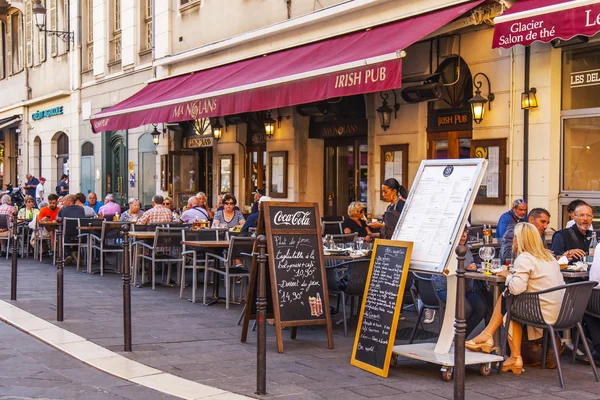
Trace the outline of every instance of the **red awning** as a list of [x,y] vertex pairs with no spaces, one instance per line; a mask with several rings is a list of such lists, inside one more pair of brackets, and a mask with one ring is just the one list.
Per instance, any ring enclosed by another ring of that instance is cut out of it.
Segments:
[[402,50],[470,10],[485,0],[477,0],[409,19],[267,55],[163,80],[152,82],[131,97],[91,117],[93,132],[128,129],[151,123],[178,122],[206,117],[213,117],[278,108],[344,96],[389,90],[401,86],[401,64]]
[[529,45],[536,41],[547,43],[555,39],[568,40],[578,35],[593,36],[600,31],[600,0],[523,0],[518,2],[500,16],[494,19],[495,24],[493,44],[493,48],[503,47],[508,48],[518,44],[523,45]]

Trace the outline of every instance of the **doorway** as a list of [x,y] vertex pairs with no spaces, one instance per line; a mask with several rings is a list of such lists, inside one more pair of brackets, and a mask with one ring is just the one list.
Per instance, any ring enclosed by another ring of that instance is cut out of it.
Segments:
[[455,132],[446,132],[428,133],[428,159],[459,159],[470,158],[470,146],[472,135],[471,131],[459,131]]
[[81,152],[81,178],[80,176],[81,192],[87,196],[90,193],[94,191],[94,175],[93,171],[94,167],[94,145],[90,142],[86,142],[82,145]]
[[366,203],[368,191],[368,150],[366,138],[325,141],[325,174],[324,178],[325,184],[325,216],[346,216],[348,206],[351,202],[358,201]]
[[56,139],[57,149],[56,157],[57,163],[57,177],[56,181],[60,182],[62,175],[69,175],[69,163],[68,165],[69,157],[69,139],[67,135],[63,132],[59,132]]
[[153,139],[151,134],[148,133],[141,135],[138,141],[138,170],[139,174],[138,183],[138,195],[140,203],[145,209],[152,206],[152,197],[157,193],[156,176],[156,154],[155,156],[156,147],[153,143]]
[[251,205],[253,201],[253,197],[252,193],[257,189],[265,190],[266,186],[266,160],[267,156],[266,151],[266,145],[265,143],[247,147],[247,162],[246,171],[248,171],[249,177],[247,181],[245,197],[246,203],[244,204]]
[[104,194],[111,193],[114,195],[116,203],[122,206],[126,205],[128,193],[127,188],[127,164],[128,160],[127,153],[127,145],[126,132],[116,131],[118,132],[105,132],[103,139],[103,171],[104,169],[103,181],[105,190]]

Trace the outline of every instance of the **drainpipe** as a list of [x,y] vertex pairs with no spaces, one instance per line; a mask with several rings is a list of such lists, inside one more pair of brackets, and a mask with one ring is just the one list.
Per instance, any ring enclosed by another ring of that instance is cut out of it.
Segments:
[[[528,201],[528,164],[529,152],[528,154],[529,146],[529,110],[524,110],[524,115],[523,140],[523,199]],[[524,92],[528,92],[529,88],[530,66],[530,47],[526,45],[525,49],[524,82]]]

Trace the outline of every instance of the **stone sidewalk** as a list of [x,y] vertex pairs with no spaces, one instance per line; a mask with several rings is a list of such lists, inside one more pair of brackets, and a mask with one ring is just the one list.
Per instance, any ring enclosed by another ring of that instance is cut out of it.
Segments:
[[[19,260],[18,301],[10,303],[35,315],[131,359],[172,374],[210,386],[253,397],[256,386],[256,334],[251,332],[247,344],[240,343],[241,327],[236,325],[242,306],[231,305],[228,311],[222,303],[208,307],[179,298],[179,288],[159,287],[154,292],[148,287],[132,289],[133,329],[133,353],[122,353],[122,284],[120,275],[89,275],[68,266],[65,271],[65,322],[56,323],[56,268],[47,263],[41,264],[30,259]],[[441,380],[438,366],[401,358],[397,367],[391,368],[389,378],[382,378],[349,365],[354,329],[344,339],[342,325],[334,325],[335,350],[327,350],[324,328],[299,328],[297,340],[290,340],[288,332],[284,331],[284,354],[276,353],[274,328],[268,327],[267,362],[267,397],[286,399],[340,399],[349,400],[373,398],[382,399],[451,399],[454,384]],[[559,388],[556,370],[529,369],[521,376],[506,374],[481,377],[476,368],[467,368],[467,399],[503,398],[508,399],[600,399],[600,383],[595,383],[589,367],[581,364],[571,365],[565,356],[563,360],[567,391]],[[10,261],[0,260],[0,299],[10,301]],[[399,329],[411,326],[413,319],[408,313],[406,320],[401,322]],[[191,289],[187,288],[186,296],[191,296]]]
[[126,399],[165,400],[175,398],[112,376],[85,365],[79,361],[57,350],[7,324],[0,322],[0,399],[52,399],[63,400],[78,399],[101,400],[121,400]]

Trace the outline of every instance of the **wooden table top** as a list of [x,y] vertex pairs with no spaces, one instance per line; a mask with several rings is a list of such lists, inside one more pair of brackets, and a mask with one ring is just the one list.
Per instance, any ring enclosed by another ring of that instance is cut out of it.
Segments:
[[503,283],[505,282],[505,278],[499,275],[486,275],[482,273],[474,271],[467,271],[465,275],[466,279],[472,279],[481,280],[493,283]]
[[37,222],[40,224],[38,225],[47,226],[56,226],[59,224],[55,221],[41,220]]
[[192,247],[207,248],[228,248],[230,242],[225,240],[219,240],[217,241],[183,241],[182,244],[188,246]]
[[478,250],[482,247],[486,246],[490,247],[499,248],[501,247],[501,243],[497,241],[489,244],[483,244],[483,242],[472,243],[468,243],[467,246],[472,250]]
[[131,231],[128,233],[129,237],[140,239],[150,239],[155,237],[155,231]]
[[98,226],[97,225],[93,226],[79,226],[75,229],[86,232],[95,231],[100,231],[102,230],[102,226]]

